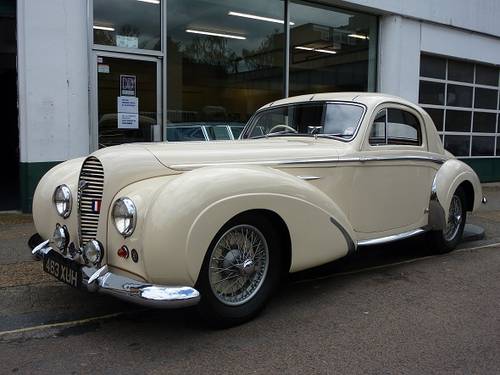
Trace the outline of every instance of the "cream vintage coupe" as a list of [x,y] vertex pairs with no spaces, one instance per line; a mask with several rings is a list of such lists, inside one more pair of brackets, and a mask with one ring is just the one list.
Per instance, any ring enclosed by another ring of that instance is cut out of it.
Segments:
[[321,93],[284,99],[265,105],[250,120],[238,140],[214,142],[142,143],[115,146],[99,150],[87,157],[67,161],[50,170],[39,183],[34,197],[33,215],[37,233],[30,242],[36,257],[43,260],[43,270],[70,285],[104,293],[144,305],[164,308],[197,305],[201,315],[211,323],[228,326],[248,320],[259,312],[284,274],[324,264],[356,251],[358,247],[394,241],[427,232],[429,245],[439,252],[451,251],[461,239],[468,211],[473,211],[485,200],[475,171],[445,151],[430,116],[416,105],[396,97],[362,93]]

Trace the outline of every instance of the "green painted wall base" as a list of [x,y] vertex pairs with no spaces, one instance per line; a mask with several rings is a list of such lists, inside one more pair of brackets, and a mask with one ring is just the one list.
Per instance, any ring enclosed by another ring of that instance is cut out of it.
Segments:
[[475,159],[460,159],[474,169],[480,178],[481,182],[496,182],[500,181],[500,158],[479,158]]
[[24,163],[20,163],[20,176],[21,198],[21,208],[22,212],[27,213],[31,213],[33,196],[36,187],[38,183],[45,173],[60,162],[40,162],[26,163],[22,162]]

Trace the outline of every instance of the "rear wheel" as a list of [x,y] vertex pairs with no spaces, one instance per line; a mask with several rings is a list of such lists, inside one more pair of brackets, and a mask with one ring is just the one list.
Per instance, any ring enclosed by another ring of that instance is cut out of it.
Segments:
[[445,228],[439,231],[434,231],[430,233],[430,237],[433,249],[436,253],[446,253],[455,249],[462,237],[466,220],[466,199],[464,190],[459,186],[452,197],[448,213],[448,219]]
[[211,325],[219,327],[227,327],[240,324],[254,317],[259,313],[278,284],[281,276],[282,251],[280,238],[272,223],[266,216],[251,213],[240,215],[228,222],[216,235],[206,255],[197,285],[202,297],[198,309],[202,317]]

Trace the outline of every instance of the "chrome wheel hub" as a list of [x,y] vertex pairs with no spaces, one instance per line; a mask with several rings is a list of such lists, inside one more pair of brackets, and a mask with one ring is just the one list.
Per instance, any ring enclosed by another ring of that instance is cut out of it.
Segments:
[[444,235],[445,241],[450,241],[454,239],[458,232],[461,225],[463,219],[462,214],[462,204],[460,198],[456,195],[454,195],[451,201],[448,215],[448,219]]
[[232,228],[223,234],[213,249],[210,260],[209,277],[210,286],[215,296],[222,302],[227,305],[239,305],[244,303],[251,299],[258,291],[262,285],[266,277],[269,263],[269,252],[266,240],[262,234],[256,227],[249,225],[239,225]]

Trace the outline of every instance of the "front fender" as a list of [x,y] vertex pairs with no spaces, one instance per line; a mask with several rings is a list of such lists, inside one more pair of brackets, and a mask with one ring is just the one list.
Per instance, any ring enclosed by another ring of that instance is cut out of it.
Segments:
[[[473,210],[477,209],[481,203],[482,195],[482,188],[477,174],[466,164],[456,159],[449,159],[440,167],[435,176],[433,182],[431,196],[431,207],[430,224],[433,229],[442,229],[447,221],[447,217],[452,196],[458,187],[464,182],[468,182],[472,185],[474,194]],[[439,209],[435,207],[442,208],[443,213],[435,214]],[[435,218],[442,216],[442,219]]]
[[[70,238],[76,238],[78,223],[76,211],[77,211],[77,195],[79,172],[84,158],[76,158],[64,162],[55,166],[46,173],[39,182],[34,193],[32,212],[33,219],[36,230],[43,239],[48,239],[52,237],[56,224],[66,225],[70,230]],[[62,183],[66,184],[70,189],[72,193],[72,214],[67,218],[60,217],[56,212],[53,201],[53,195],[56,187]]]
[[271,210],[280,216],[288,227],[291,236],[292,254],[291,271],[296,271],[324,263],[345,255],[353,245],[354,233],[344,213],[329,197],[312,185],[294,176],[272,168],[259,166],[221,166],[200,168],[175,177],[157,191],[145,217],[142,236],[145,266],[149,278],[154,282],[193,285],[196,281],[207,250],[212,240],[223,225],[233,217],[244,211],[258,209]]

